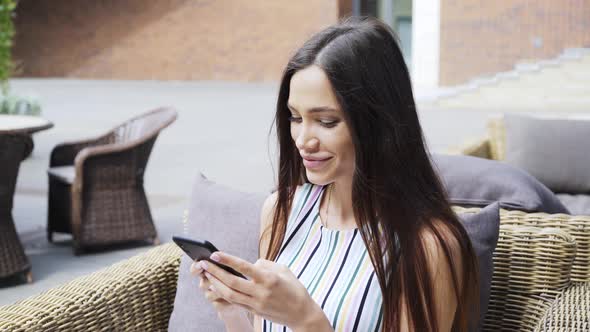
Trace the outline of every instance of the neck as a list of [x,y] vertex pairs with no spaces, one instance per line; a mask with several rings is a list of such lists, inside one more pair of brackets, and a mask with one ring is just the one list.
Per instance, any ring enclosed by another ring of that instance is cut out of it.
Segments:
[[335,181],[327,186],[323,195],[321,204],[321,208],[324,224],[327,220],[327,227],[331,229],[351,229],[356,227],[352,202],[352,182],[346,183]]

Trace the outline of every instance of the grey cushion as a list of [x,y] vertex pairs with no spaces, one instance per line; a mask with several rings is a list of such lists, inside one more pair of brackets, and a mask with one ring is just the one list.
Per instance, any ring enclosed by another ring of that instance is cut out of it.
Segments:
[[432,158],[434,166],[438,169],[439,174],[447,191],[450,201],[455,205],[483,207],[495,202],[499,202],[502,208],[511,210],[513,209],[531,212],[560,213],[569,213],[569,211],[549,189],[533,177],[524,171],[501,162],[476,157],[434,154]]
[[[258,258],[259,219],[262,205],[267,194],[261,193],[243,193],[212,182],[199,175],[194,184],[190,201],[189,214],[185,236],[202,238],[210,241],[222,250],[253,262]],[[203,297],[202,292],[198,287],[198,279],[191,276],[189,271],[191,260],[186,255],[182,255],[174,307],[169,323],[169,331],[224,331],[224,326],[218,318],[212,305]],[[470,238],[478,258],[480,269],[480,303],[482,316],[486,312],[493,269],[492,256],[498,239],[499,225],[499,204],[493,204],[474,214],[467,214],[459,216]]]
[[561,194],[557,194],[557,196],[560,200],[568,209],[572,215],[579,215],[590,216],[590,195],[579,195]]
[[75,176],[75,167],[73,166],[61,166],[57,167],[53,167],[48,169],[48,173],[50,176],[59,180],[66,183],[71,184],[73,183]]
[[[178,234],[190,237],[196,237],[208,240],[214,244],[218,249],[238,256],[252,262],[258,260],[258,247],[260,212],[266,195],[262,193],[244,193],[215,183],[208,180],[201,175],[197,177],[193,187],[189,209],[189,216],[186,228],[186,234]],[[169,331],[225,331],[222,321],[218,319],[215,309],[204,297],[198,286],[198,278],[192,277],[189,272],[191,261],[189,257],[183,254],[181,260],[174,308],[169,323]]]
[[[482,326],[484,317],[487,311],[490,294],[490,290],[493,272],[494,270],[492,257],[498,241],[500,220],[499,211],[500,207],[498,203],[494,203],[473,214],[460,214],[459,217],[470,238],[472,244],[478,259],[479,266],[480,290],[480,313],[478,321],[477,328],[470,328],[471,331],[479,331]],[[472,323],[476,320],[471,319]]]
[[590,193],[590,149],[588,143],[590,139],[590,120],[585,120],[536,118],[518,115],[507,114],[504,119],[506,134],[506,148],[505,159],[507,163],[525,170],[555,192],[572,193]]

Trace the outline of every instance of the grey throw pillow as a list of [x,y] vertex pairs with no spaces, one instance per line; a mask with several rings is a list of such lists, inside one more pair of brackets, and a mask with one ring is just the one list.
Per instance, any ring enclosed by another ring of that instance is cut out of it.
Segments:
[[563,213],[569,213],[568,209],[564,206],[551,190],[524,171],[501,162],[476,157],[453,155],[432,154],[433,165],[438,172],[452,204],[464,206],[484,207],[494,202],[498,202],[502,208],[510,210],[520,210],[528,212]]
[[[262,193],[245,193],[220,185],[208,180],[202,175],[197,177],[194,183],[190,201],[188,221],[186,227],[186,234],[178,234],[191,238],[198,238],[205,239],[213,243],[218,249],[243,258],[254,263],[258,258],[258,247],[260,212],[266,195]],[[192,277],[189,271],[192,260],[183,254],[181,259],[174,308],[169,323],[168,330],[172,332],[201,331],[225,331],[224,324],[219,319],[213,306],[204,296],[198,286],[199,278]]]
[[506,114],[504,119],[506,134],[506,144],[505,161],[509,164],[525,170],[555,192],[576,194],[581,193],[590,194],[590,150],[587,143],[590,139],[590,120],[554,119],[537,118],[518,115]]
[[577,215],[590,216],[590,194],[586,195],[557,194],[557,196],[560,200],[568,209],[572,215]]
[[477,321],[477,327],[471,327],[469,331],[477,331],[481,330],[484,317],[487,311],[490,294],[491,283],[494,269],[493,262],[493,253],[496,247],[498,241],[500,220],[499,209],[500,207],[498,203],[494,203],[482,209],[477,213],[467,213],[458,215],[465,229],[468,234],[477,257],[479,265],[480,293],[480,313],[478,318],[472,318],[471,322]]

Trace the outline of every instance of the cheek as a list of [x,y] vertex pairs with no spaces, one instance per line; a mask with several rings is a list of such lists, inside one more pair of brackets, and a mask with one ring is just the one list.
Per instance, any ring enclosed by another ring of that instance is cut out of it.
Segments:
[[334,133],[330,140],[330,145],[339,156],[342,161],[348,163],[354,163],[355,155],[355,151],[354,146],[348,133],[348,132],[343,130],[342,132]]
[[355,160],[355,150],[354,145],[349,135],[346,135],[346,138],[342,140],[340,147],[340,150],[347,168],[354,168]]
[[297,141],[296,140],[299,134],[298,131],[299,133],[298,127],[291,124],[290,129],[290,131],[291,137],[293,141]]
[[354,155],[354,146],[352,140],[352,139],[348,130],[342,130],[336,135],[337,139],[338,148],[339,152],[349,158]]
[[350,164],[349,166],[352,167],[354,167],[355,159],[355,151],[352,142],[350,142],[344,146],[343,149],[343,153],[345,154],[346,158],[346,162]]

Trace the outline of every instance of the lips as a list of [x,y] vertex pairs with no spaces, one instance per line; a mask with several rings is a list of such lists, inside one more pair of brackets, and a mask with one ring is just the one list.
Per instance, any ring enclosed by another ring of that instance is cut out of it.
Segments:
[[328,161],[332,159],[332,157],[324,158],[323,159],[311,157],[303,157],[303,162],[304,166],[308,169],[319,169],[323,167]]

